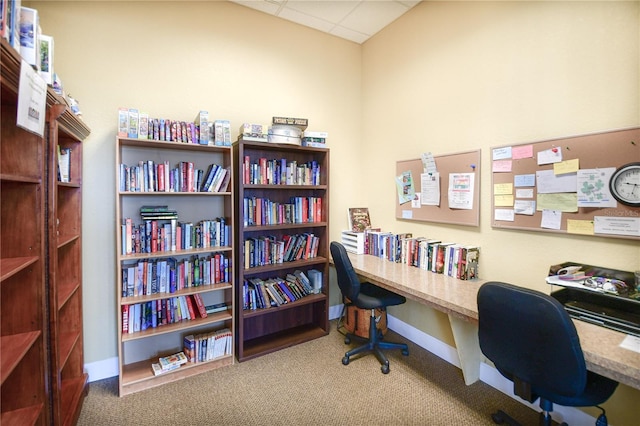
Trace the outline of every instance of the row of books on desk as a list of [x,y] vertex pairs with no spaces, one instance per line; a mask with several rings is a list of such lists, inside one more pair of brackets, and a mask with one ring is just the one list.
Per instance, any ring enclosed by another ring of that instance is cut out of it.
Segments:
[[433,272],[464,280],[478,279],[478,271],[480,246],[461,244],[423,237],[415,237],[410,233],[394,233],[377,230],[367,230],[359,235],[347,231],[343,232],[343,242],[347,250],[361,254],[367,254],[383,258],[393,262],[405,264]]

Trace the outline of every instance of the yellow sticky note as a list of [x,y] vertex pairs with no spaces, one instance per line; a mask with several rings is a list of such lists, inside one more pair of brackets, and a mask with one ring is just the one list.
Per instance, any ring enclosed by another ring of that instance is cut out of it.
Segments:
[[494,206],[497,207],[512,207],[514,203],[514,199],[513,195],[495,195],[494,198]]
[[594,225],[593,221],[587,220],[567,220],[567,232],[570,233],[575,234],[590,235],[594,235]]
[[554,163],[554,174],[556,175],[560,174],[575,173],[579,170],[579,159],[571,159],[573,160],[568,160],[557,163]]
[[513,184],[511,183],[501,183],[499,184],[494,184],[494,195],[506,195],[513,194]]

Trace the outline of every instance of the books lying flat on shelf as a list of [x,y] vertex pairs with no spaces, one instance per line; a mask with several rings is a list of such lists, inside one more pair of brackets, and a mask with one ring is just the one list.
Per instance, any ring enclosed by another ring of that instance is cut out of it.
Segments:
[[181,365],[185,364],[189,361],[183,351],[169,356],[159,358],[159,364],[162,370],[171,370],[177,368]]
[[180,366],[181,365],[176,365],[171,368],[166,369],[162,369],[162,368],[159,363],[152,363],[152,369],[154,373],[155,377],[156,376],[167,373],[174,370],[179,368]]

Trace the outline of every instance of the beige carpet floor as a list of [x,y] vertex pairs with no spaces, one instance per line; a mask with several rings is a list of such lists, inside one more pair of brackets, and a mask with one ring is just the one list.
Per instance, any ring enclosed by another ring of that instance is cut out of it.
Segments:
[[406,358],[398,351],[389,351],[390,374],[382,374],[377,359],[372,354],[352,361],[347,367],[340,362],[349,346],[344,344],[344,337],[337,330],[333,320],[330,335],[251,360],[120,398],[117,394],[117,377],[90,383],[78,425],[98,426],[109,425],[392,425],[492,425],[491,413],[500,407],[525,425],[537,425],[539,414],[480,381],[468,387],[464,383],[461,370],[390,331],[384,339],[391,341],[403,341],[409,344],[410,355]]

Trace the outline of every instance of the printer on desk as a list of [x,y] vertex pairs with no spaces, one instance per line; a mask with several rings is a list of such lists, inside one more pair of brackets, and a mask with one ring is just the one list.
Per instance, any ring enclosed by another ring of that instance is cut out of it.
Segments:
[[567,262],[551,266],[546,282],[561,289],[550,292],[552,296],[561,302],[571,317],[625,333],[640,337],[640,293],[635,286],[635,277],[633,272],[624,271],[572,262]]

